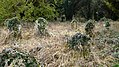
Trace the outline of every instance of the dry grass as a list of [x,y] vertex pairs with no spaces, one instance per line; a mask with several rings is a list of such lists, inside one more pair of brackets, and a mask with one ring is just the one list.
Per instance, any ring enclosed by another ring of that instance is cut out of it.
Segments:
[[[22,33],[23,39],[20,40],[16,42],[18,45],[17,47],[21,50],[32,53],[30,54],[34,56],[35,56],[38,61],[40,64],[45,66],[46,67],[101,67],[99,66],[106,67],[111,67],[113,64],[115,59],[117,59],[119,60],[118,58],[115,58],[109,54],[104,51],[110,52],[111,47],[109,45],[105,44],[103,49],[99,50],[95,42],[94,45],[89,47],[90,51],[91,50],[89,54],[88,54],[85,59],[81,54],[81,51],[77,51],[70,49],[66,46],[66,35],[69,36],[73,35],[77,32],[85,33],[84,30],[84,25],[83,23],[78,25],[78,30],[75,30],[71,29],[70,23],[66,22],[67,23],[50,23],[48,27],[48,32],[49,32],[51,36],[49,37],[39,37],[34,35],[35,31],[34,32],[33,26],[27,26],[22,29]],[[0,27],[0,42],[2,43],[7,35],[8,35],[8,33],[6,29],[2,27],[1,29]],[[14,42],[13,41],[9,40],[8,43],[0,45],[0,52],[5,48],[9,47],[13,47],[17,45],[13,45]],[[96,24],[95,32],[100,31],[103,29],[103,26],[99,24]],[[112,28],[118,31],[119,26],[116,24],[111,24],[113,25]],[[37,51],[32,51],[32,49],[37,48],[35,47],[40,46],[41,48],[41,50]],[[105,53],[102,53],[103,52]]]

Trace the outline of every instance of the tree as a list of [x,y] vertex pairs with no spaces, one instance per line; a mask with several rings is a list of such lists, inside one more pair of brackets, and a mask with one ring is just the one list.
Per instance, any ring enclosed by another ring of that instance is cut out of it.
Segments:
[[37,19],[39,17],[43,17],[47,19],[51,20],[55,17],[58,16],[58,13],[56,9],[55,10],[55,6],[51,6],[51,3],[46,2],[48,1],[42,0],[0,0],[0,12],[1,10],[0,15],[0,20],[2,21],[3,20],[4,22],[4,19],[9,18],[16,16],[20,18],[18,19],[28,20],[29,21],[33,21]]
[[74,15],[78,8],[77,7],[77,6],[80,1],[81,0],[64,0],[62,6],[63,11],[62,9],[63,13],[61,14],[65,14],[66,18],[66,20],[72,20],[73,15]]
[[75,16],[78,10],[79,12],[80,10],[80,14],[87,19],[91,19],[92,17],[92,8],[93,10],[96,9],[92,6],[94,6],[97,4],[94,5],[93,1],[94,2],[96,1],[92,0],[64,0],[63,9],[64,7],[64,14],[66,15],[66,19],[69,20],[71,20],[74,14]]
[[118,8],[119,4],[119,0],[104,0],[104,2],[107,6],[110,10],[111,8],[111,11],[115,13],[116,17],[112,16],[115,18],[117,18],[118,17],[119,19],[119,6]]
[[89,20],[89,19],[93,19],[98,20],[103,17],[109,18],[115,20],[117,20],[119,18],[118,15],[119,17],[119,12],[118,5],[119,1],[113,0],[73,0],[72,2],[76,5],[72,6],[75,8],[73,8],[74,12],[74,16],[75,15],[79,14],[79,16],[83,17]]

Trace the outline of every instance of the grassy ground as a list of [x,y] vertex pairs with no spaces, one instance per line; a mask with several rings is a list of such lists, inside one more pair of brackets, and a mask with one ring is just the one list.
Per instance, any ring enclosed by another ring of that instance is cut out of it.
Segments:
[[[84,33],[85,34],[84,28],[85,24],[83,23],[79,23],[78,26],[77,30],[72,29],[70,23],[67,22],[63,23],[56,22],[52,23],[49,23],[48,28],[47,28],[50,35],[50,37],[40,37],[33,34],[35,33],[34,26],[31,24],[25,24],[23,28],[22,29],[22,39],[16,42],[14,42],[10,39],[9,38],[5,44],[4,42],[5,38],[8,34],[7,29],[4,27],[0,28],[0,51],[1,53],[3,49],[9,47],[16,47],[21,50],[24,51],[28,52],[32,55],[36,57],[36,58],[40,64],[45,66],[46,67],[113,67],[111,66],[117,63],[116,61],[119,61],[119,58],[114,58],[116,57],[112,56],[113,52],[111,52],[112,48],[112,46],[107,44],[100,44],[104,46],[101,46],[102,49],[99,49],[98,46],[99,43],[94,42],[94,45],[93,45],[89,47],[91,50],[88,55],[84,58],[81,53],[81,51],[76,51],[68,48],[66,44],[66,39],[71,36],[78,32]],[[111,29],[119,32],[119,24],[116,22],[112,23],[111,24]],[[104,30],[105,29],[102,24],[98,23],[96,23],[95,32]],[[42,48],[39,50],[37,50],[37,47]]]

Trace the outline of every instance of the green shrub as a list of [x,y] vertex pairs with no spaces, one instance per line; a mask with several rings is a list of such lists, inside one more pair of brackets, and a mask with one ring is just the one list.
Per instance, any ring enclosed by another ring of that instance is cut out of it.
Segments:
[[29,21],[33,21],[39,17],[40,17],[40,16],[50,20],[54,19],[54,17],[58,16],[58,13],[56,9],[55,10],[55,6],[51,6],[51,3],[46,2],[44,1],[38,0],[26,2],[26,0],[0,0],[0,22],[4,21],[5,19],[10,18],[16,16],[20,19],[26,20]]
[[84,46],[87,45],[88,45],[88,41],[91,39],[85,35],[84,35],[80,33],[77,33],[71,37],[68,41],[69,47],[74,49],[78,47],[80,45]]

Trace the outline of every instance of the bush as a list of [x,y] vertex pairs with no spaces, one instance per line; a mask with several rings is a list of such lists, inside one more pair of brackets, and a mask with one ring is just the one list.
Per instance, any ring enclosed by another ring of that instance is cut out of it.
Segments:
[[51,4],[46,2],[44,2],[40,0],[31,1],[27,2],[27,0],[0,0],[0,20],[1,22],[8,18],[10,18],[16,16],[20,18],[21,19],[29,21],[33,21],[39,17],[41,16],[45,18],[50,20],[54,19],[54,17],[58,16],[58,14],[56,10],[55,11],[55,6],[51,6]]
[[77,33],[71,37],[72,38],[68,40],[69,47],[75,49],[76,46],[76,49],[79,45],[86,46],[84,45],[88,45],[88,41],[91,39],[85,35],[84,35],[80,33]]

